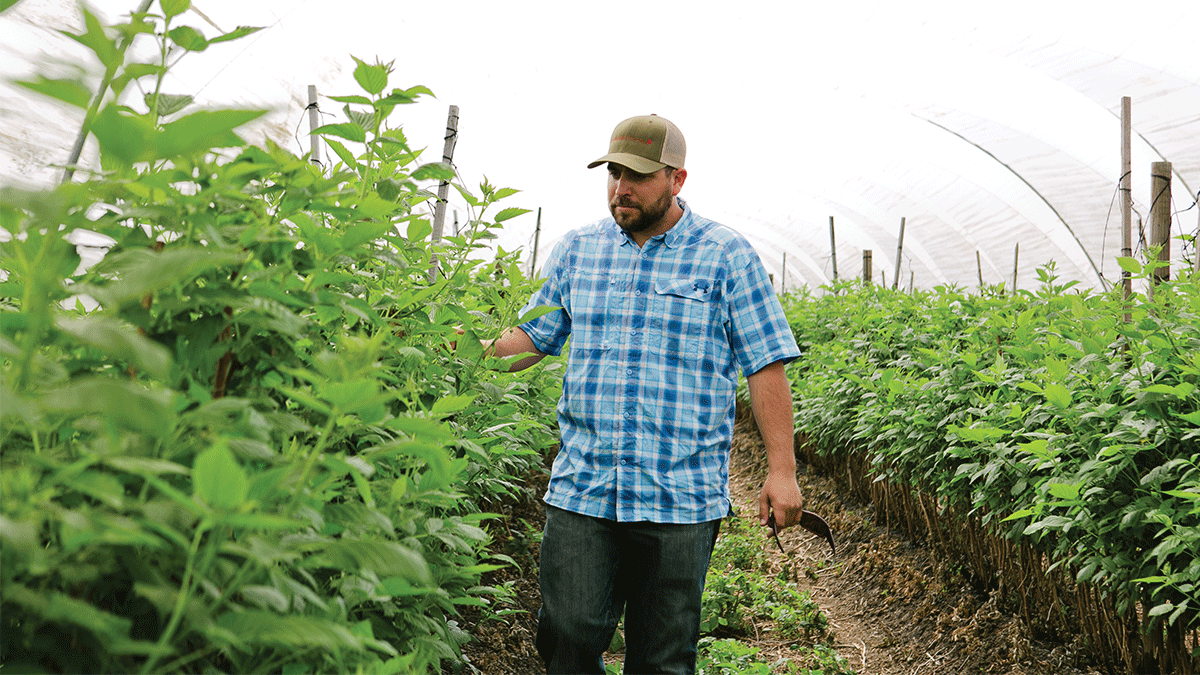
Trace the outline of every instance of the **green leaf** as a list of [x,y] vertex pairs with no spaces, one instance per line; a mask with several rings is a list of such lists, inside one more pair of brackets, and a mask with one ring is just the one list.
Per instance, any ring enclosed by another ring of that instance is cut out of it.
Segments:
[[408,241],[413,242],[423,241],[432,234],[433,228],[427,219],[421,218],[412,220],[407,229],[407,237]]
[[496,215],[494,219],[497,223],[505,221],[517,216],[530,212],[530,209],[518,208],[512,207],[514,208],[508,208],[501,211]]
[[366,105],[372,105],[373,101],[365,96],[357,95],[350,95],[346,96],[329,96],[328,98],[333,101],[346,103]]
[[359,574],[365,571],[372,571],[380,578],[399,576],[417,584],[430,585],[432,579],[428,565],[420,553],[395,542],[372,540],[359,540],[337,539],[306,560],[306,566],[317,568],[331,568]]
[[86,108],[91,100],[92,93],[84,87],[82,81],[63,79],[50,79],[38,73],[36,80],[22,81],[16,81],[15,84],[30,90],[81,108]]
[[106,68],[116,69],[120,64],[121,55],[117,48],[115,40],[108,36],[98,18],[85,7],[81,7],[85,22],[85,32],[81,34],[75,34],[62,30],[63,34],[73,39],[93,51],[101,63]]
[[116,275],[119,279],[105,286],[95,286],[88,284],[78,284],[80,291],[94,296],[105,308],[114,308],[141,301],[145,296],[164,288],[170,288],[212,270],[222,268],[240,261],[241,257],[237,254],[229,252],[215,252],[196,247],[166,247],[161,253],[148,249],[133,249],[110,255],[101,263],[104,271]]
[[195,100],[191,95],[174,95],[161,93],[157,95],[157,108],[154,108],[155,96],[152,92],[146,94],[143,101],[148,110],[154,110],[159,117],[170,115],[180,111],[189,105]]
[[432,407],[431,414],[438,417],[444,417],[461,411],[468,407],[475,399],[477,395],[472,394],[470,395],[458,395],[446,396],[437,400]]
[[1132,275],[1140,275],[1142,272],[1142,266],[1135,258],[1129,257],[1118,257],[1117,261],[1122,270],[1131,274]]
[[455,178],[455,173],[452,167],[443,162],[423,164],[413,172],[412,177],[415,180],[428,180],[451,181]]
[[362,142],[366,142],[366,135],[365,131],[361,126],[351,123],[342,123],[338,124],[334,124],[322,125],[311,132],[315,134],[337,136],[351,141]]
[[0,12],[4,11],[15,5],[15,4],[21,0],[0,0]]
[[55,324],[58,329],[85,344],[90,345],[102,351],[119,362],[132,364],[160,380],[166,380],[172,364],[171,353],[166,347],[139,334],[135,328],[110,317],[93,315],[79,318],[59,318]]
[[357,158],[345,148],[343,144],[330,138],[325,138],[325,142],[331,147],[348,168],[357,170],[359,168]]
[[155,145],[156,129],[142,118],[122,113],[116,106],[110,105],[102,109],[93,122],[90,131],[96,138],[103,156],[127,167],[141,161],[146,161],[155,158]]
[[1048,401],[1052,404],[1060,408],[1066,408],[1070,406],[1072,399],[1071,392],[1064,385],[1057,383],[1050,383],[1045,388],[1043,393]]
[[170,19],[181,14],[189,9],[191,4],[190,0],[160,0],[160,5],[164,14],[164,18]]
[[201,111],[196,112],[165,125],[159,139],[159,145],[155,158],[172,158],[180,156],[189,156],[216,148],[240,147],[246,144],[233,130],[263,115],[267,111],[257,110],[234,110]]
[[387,69],[382,65],[370,65],[361,60],[356,57],[352,57],[357,65],[354,72],[355,79],[364,90],[373,95],[381,93],[387,85],[388,77]]
[[87,416],[96,415],[109,424],[138,431],[143,431],[161,438],[169,435],[175,426],[175,414],[170,391],[146,389],[138,383],[124,379],[96,378],[78,380],[60,389],[46,392],[39,402],[44,411],[70,419]]
[[244,649],[248,647],[270,647],[288,650],[320,650],[339,654],[348,649],[358,651],[362,649],[362,640],[351,632],[345,625],[329,620],[296,614],[283,615],[265,610],[228,611],[217,618],[216,625],[223,630],[219,633],[209,633],[215,644],[227,641],[229,645]]
[[263,30],[265,27],[238,26],[235,30],[213,38],[208,41],[210,45],[228,41],[236,40],[241,38]]
[[209,44],[207,40],[196,30],[189,26],[180,26],[169,31],[168,36],[176,45],[188,51],[199,52],[205,50]]
[[516,325],[520,325],[522,324],[558,310],[562,309],[562,307],[554,306],[539,306],[531,309],[520,316],[516,321]]
[[249,483],[245,473],[223,441],[219,441],[196,457],[192,472],[194,494],[213,508],[231,511],[239,507],[246,499]]

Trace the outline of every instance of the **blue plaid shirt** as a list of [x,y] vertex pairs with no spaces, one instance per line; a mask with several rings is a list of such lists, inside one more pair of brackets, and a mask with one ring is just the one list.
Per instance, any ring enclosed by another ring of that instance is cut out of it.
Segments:
[[521,325],[540,352],[560,355],[569,335],[571,344],[558,412],[561,440],[545,501],[564,510],[620,521],[699,523],[723,517],[729,514],[728,467],[739,369],[751,374],[776,361],[789,361],[799,356],[799,350],[758,255],[741,235],[722,225],[696,215],[680,200],[685,215],[666,233],[651,239],[640,249],[611,217],[569,233],[555,246],[544,267],[545,283],[531,298],[525,310],[544,305],[562,308]]

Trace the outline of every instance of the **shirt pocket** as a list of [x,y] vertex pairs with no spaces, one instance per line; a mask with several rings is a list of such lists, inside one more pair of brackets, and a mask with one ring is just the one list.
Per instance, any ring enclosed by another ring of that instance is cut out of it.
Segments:
[[699,359],[704,355],[707,337],[711,331],[721,295],[719,287],[712,280],[703,278],[662,279],[655,282],[653,312],[649,323],[652,342],[668,355],[685,360]]

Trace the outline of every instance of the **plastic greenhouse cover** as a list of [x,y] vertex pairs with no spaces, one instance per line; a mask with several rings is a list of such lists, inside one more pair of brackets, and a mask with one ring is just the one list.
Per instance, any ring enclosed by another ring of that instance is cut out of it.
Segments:
[[[196,0],[180,19],[211,36],[244,24],[267,30],[183,58],[165,83],[167,93],[194,95],[199,106],[268,108],[273,112],[242,135],[253,143],[267,137],[299,154],[307,152],[306,85],[316,84],[322,96],[356,93],[351,57],[395,62],[392,86],[426,85],[438,96],[396,113],[413,147],[427,147],[426,160],[439,160],[448,104],[461,108],[455,165],[467,187],[484,180],[523,191],[509,202],[534,211],[509,221],[499,246],[531,250],[538,209],[542,209],[541,258],[564,232],[604,216],[604,173],[583,167],[605,151],[609,131],[624,117],[653,112],[674,120],[687,136],[689,177],[682,193],[696,212],[724,222],[749,237],[780,288],[824,284],[834,276],[828,220],[834,218],[839,277],[859,277],[863,250],[873,251],[874,279],[926,288],[939,284],[1011,283],[1017,249],[1017,286],[1034,287],[1037,267],[1053,260],[1060,278],[1094,288],[1120,277],[1120,97],[1132,97],[1134,223],[1150,218],[1150,162],[1172,161],[1173,274],[1194,251],[1178,239],[1200,227],[1194,200],[1200,187],[1200,60],[1193,54],[1200,2],[1174,0],[1120,13],[1082,1],[988,3],[885,1],[845,3],[750,2],[713,8],[672,3],[450,2],[431,3]],[[0,177],[6,182],[54,184],[80,118],[6,82],[0,136]],[[0,15],[4,79],[28,76],[38,67],[67,72],[77,61],[96,71],[83,49],[56,31],[82,26],[77,6],[66,0],[22,0]],[[113,19],[133,10],[137,0],[94,0],[91,7]],[[341,105],[322,97],[320,108],[327,121],[340,114]],[[896,247],[901,217],[905,222],[903,256],[896,274]],[[452,200],[451,208],[465,223],[469,208]],[[149,42],[134,44],[134,52],[148,57]]]

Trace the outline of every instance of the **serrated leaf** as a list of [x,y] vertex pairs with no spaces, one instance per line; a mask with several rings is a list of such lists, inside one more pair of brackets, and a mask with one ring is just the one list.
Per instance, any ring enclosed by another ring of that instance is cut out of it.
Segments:
[[190,114],[164,126],[160,139],[156,159],[191,155],[218,148],[240,147],[246,143],[232,131],[262,116],[267,111],[259,110],[229,110],[200,111]]
[[417,168],[412,174],[413,180],[428,180],[451,181],[455,178],[455,173],[452,167],[443,162],[425,164]]
[[361,126],[351,123],[334,124],[322,125],[311,132],[315,134],[335,136],[358,142],[365,142],[366,138],[365,130]]
[[1122,270],[1131,274],[1132,275],[1140,275],[1142,272],[1142,266],[1135,258],[1129,257],[1118,257],[1117,261]]
[[371,540],[354,540],[340,539],[332,542],[307,560],[307,566],[343,570],[358,574],[369,570],[381,578],[399,576],[417,584],[427,585],[431,583],[431,574],[425,559],[417,552],[395,542]]
[[166,19],[170,19],[181,14],[189,9],[191,4],[190,0],[160,0],[160,5]]
[[39,401],[40,407],[46,412],[72,419],[87,416],[96,415],[116,426],[148,433],[158,437],[164,437],[170,434],[175,425],[175,415],[170,391],[147,389],[140,384],[129,380],[97,377],[74,381],[62,388],[46,392]]
[[221,35],[208,40],[209,45],[239,39],[265,29],[264,27],[238,26],[235,30]]
[[528,209],[512,207],[513,208],[508,208],[501,211],[496,215],[494,219],[497,223],[505,221],[517,216],[530,212],[530,210]]
[[350,95],[346,96],[329,96],[328,99],[338,102],[354,104],[369,105],[373,104],[372,100],[364,96],[358,95]]
[[245,500],[248,492],[249,483],[245,472],[238,463],[225,443],[219,441],[196,457],[192,472],[194,494],[213,508],[230,511],[236,510]]
[[542,316],[562,309],[562,307],[554,306],[539,306],[531,309],[520,316],[516,321],[516,325],[520,325],[533,320]]
[[19,86],[80,108],[85,108],[89,104],[92,94],[80,81],[64,79],[51,79],[39,74],[36,80],[16,81]]
[[139,334],[134,327],[109,317],[94,315],[77,318],[61,318],[56,321],[56,327],[61,331],[88,345],[98,349],[120,362],[132,364],[158,379],[166,379],[173,361],[170,351],[162,345]]
[[187,95],[174,95],[161,93],[157,95],[157,108],[154,107],[156,96],[152,93],[147,93],[144,98],[144,103],[148,110],[154,110],[159,117],[170,115],[180,111],[184,109],[194,101],[194,97]]
[[423,241],[431,235],[433,231],[432,226],[427,219],[419,218],[410,222],[407,231],[407,239],[411,242]]
[[226,636],[226,640],[236,636],[236,644],[243,649],[249,646],[307,650],[318,650],[340,653],[347,649],[358,651],[362,649],[362,639],[356,636],[345,626],[330,620],[296,614],[281,615],[265,610],[227,611],[216,620],[216,624],[224,631],[220,634],[209,633],[216,645],[221,637]]
[[1057,383],[1050,383],[1045,388],[1043,393],[1047,400],[1052,404],[1060,408],[1066,408],[1071,405],[1072,397],[1071,392],[1064,385]]
[[432,408],[431,413],[436,416],[442,417],[459,412],[468,407],[475,399],[477,395],[472,394],[470,395],[455,395],[442,397],[435,402]]
[[352,57],[357,64],[354,73],[354,78],[363,89],[371,94],[380,94],[387,85],[388,77],[388,73],[384,66],[368,64],[357,57]]
[[169,31],[167,35],[178,46],[188,51],[198,52],[203,51],[208,47],[209,43],[197,30],[189,26],[179,26]]

